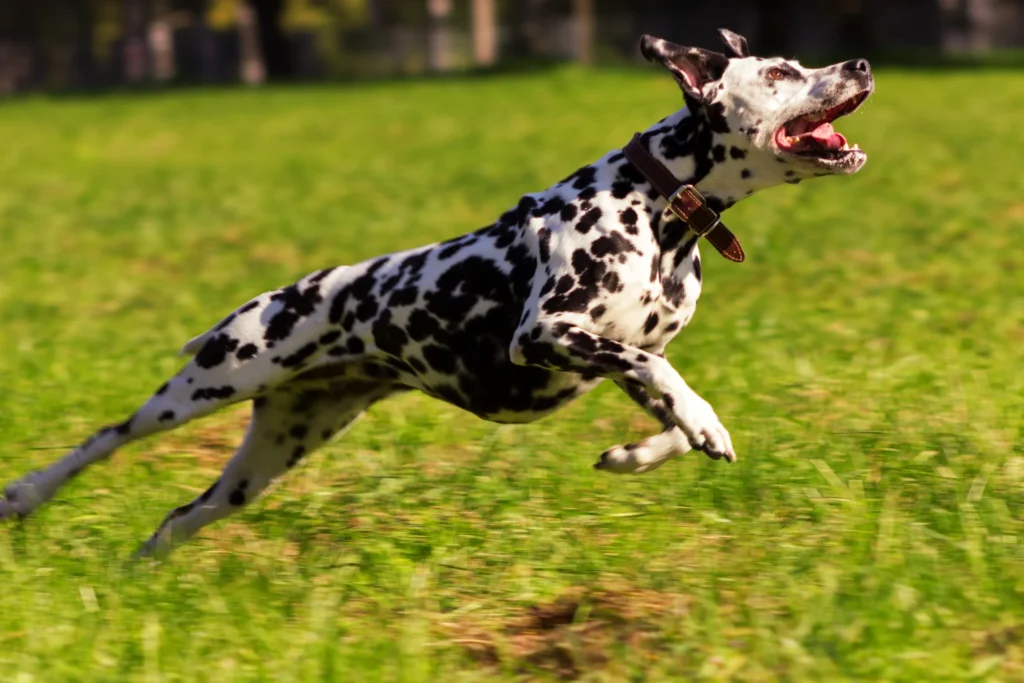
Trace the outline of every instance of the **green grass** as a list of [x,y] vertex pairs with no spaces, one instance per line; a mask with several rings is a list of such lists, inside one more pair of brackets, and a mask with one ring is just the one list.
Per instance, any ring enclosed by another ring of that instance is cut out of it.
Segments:
[[[609,385],[537,425],[501,428],[417,395],[380,404],[342,440],[331,444],[246,511],[206,531],[160,566],[125,561],[165,514],[209,485],[242,433],[245,410],[235,410],[132,447],[82,477],[23,525],[0,525],[0,667],[4,681],[504,681],[572,677],[595,681],[766,680],[1024,680],[1024,371],[1024,181],[1019,134],[1024,72],[912,73],[879,73],[877,96],[840,128],[872,154],[862,174],[778,188],[744,202],[727,216],[750,256],[740,267],[705,250],[706,289],[694,321],[669,351],[684,377],[714,405],[733,436],[741,461],[732,467],[693,455],[644,477],[617,478],[589,468],[603,449],[656,431],[652,422]],[[662,74],[568,71],[487,79],[8,102],[0,116],[0,483],[51,461],[98,426],[126,416],[180,365],[179,346],[252,295],[325,267],[456,235],[486,224],[525,192],[542,189],[673,110],[680,98]]]

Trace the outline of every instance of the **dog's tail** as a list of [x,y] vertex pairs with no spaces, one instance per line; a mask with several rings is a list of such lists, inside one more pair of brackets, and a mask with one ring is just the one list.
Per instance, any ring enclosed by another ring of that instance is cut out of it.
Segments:
[[199,352],[208,340],[229,326],[240,316],[259,307],[261,303],[265,303],[266,295],[261,295],[233,312],[224,318],[209,330],[193,338],[186,343],[179,352],[179,356],[194,356]]
[[211,330],[193,338],[186,343],[179,352],[178,356],[194,356],[201,349],[213,332],[213,330]]

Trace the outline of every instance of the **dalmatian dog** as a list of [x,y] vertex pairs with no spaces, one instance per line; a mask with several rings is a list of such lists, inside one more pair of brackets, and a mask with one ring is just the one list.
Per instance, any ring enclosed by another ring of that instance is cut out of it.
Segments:
[[[315,272],[288,286],[256,296],[183,347],[191,360],[125,421],[101,429],[60,460],[7,486],[0,498],[0,518],[22,518],[53,497],[62,485],[129,442],[171,429],[235,403],[250,400],[253,414],[246,436],[218,479],[198,498],[170,512],[139,554],[162,555],[203,528],[250,503],[272,482],[348,426],[375,402],[405,391],[421,391],[495,423],[525,423],[544,417],[608,378],[664,426],[660,434],[603,452],[595,467],[613,473],[646,473],[693,449],[732,463],[736,458],[730,435],[713,410],[665,359],[664,349],[693,316],[702,285],[699,238],[621,150],[614,150],[544,191],[527,195],[492,224],[449,241]],[[866,154],[833,130],[832,121],[857,109],[875,88],[869,64],[859,59],[812,70],[788,59],[751,57],[744,38],[722,29],[723,52],[685,47],[644,35],[642,55],[668,69],[682,90],[684,106],[637,136],[642,148],[684,184],[693,186],[718,214],[758,190],[819,176],[855,174],[865,164]]]

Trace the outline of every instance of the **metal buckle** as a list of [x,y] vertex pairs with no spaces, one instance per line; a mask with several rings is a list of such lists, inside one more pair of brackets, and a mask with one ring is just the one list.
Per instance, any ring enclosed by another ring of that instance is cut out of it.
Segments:
[[[697,234],[699,238],[703,238],[720,224],[721,220],[720,216],[707,207],[705,199],[693,185],[683,185],[669,197],[668,202],[669,209],[682,220],[686,223],[691,230]],[[692,223],[689,216],[684,215],[681,211],[676,208],[675,203],[676,199],[684,193],[697,203],[698,208],[706,208],[711,214],[715,216],[715,220],[703,230],[698,230]]]

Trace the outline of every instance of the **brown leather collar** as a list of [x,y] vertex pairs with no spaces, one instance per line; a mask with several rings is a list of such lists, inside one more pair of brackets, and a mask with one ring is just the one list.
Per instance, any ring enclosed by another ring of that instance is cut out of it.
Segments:
[[703,196],[691,185],[684,185],[658,160],[648,151],[638,132],[623,150],[629,160],[652,185],[656,191],[668,200],[668,208],[681,219],[700,237],[704,237],[727,259],[734,262],[743,262],[746,256],[737,238],[721,221],[720,216],[707,205]]

